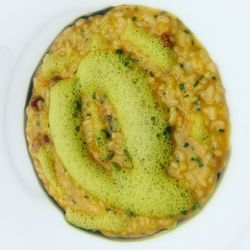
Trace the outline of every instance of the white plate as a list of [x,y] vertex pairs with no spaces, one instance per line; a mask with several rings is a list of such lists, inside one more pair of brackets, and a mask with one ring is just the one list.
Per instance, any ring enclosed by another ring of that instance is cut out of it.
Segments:
[[[218,66],[221,73],[228,100],[232,125],[232,135],[231,139],[232,151],[228,168],[214,196],[201,213],[191,220],[170,233],[161,233],[148,239],[128,241],[109,240],[99,236],[76,229],[70,226],[63,220],[63,216],[49,199],[39,184],[28,156],[24,138],[24,107],[30,78],[41,57],[53,39],[60,30],[79,16],[112,5],[116,5],[126,1],[99,1],[95,0],[84,2],[79,0],[67,1],[51,1],[47,0],[31,1],[27,0],[21,1],[16,0],[1,3],[0,14],[0,74],[1,78],[0,91],[0,171],[0,249],[98,249],[159,249],[218,250],[235,249],[240,250],[250,249],[249,233],[250,221],[250,166],[249,162],[250,140],[250,85],[249,80],[250,36],[249,31],[250,17],[248,13],[250,6],[249,1],[213,0],[204,2],[192,0],[166,1],[137,1],[137,3],[154,6],[171,11],[179,17],[197,36],[205,46]],[[135,3],[129,0],[125,3]]]

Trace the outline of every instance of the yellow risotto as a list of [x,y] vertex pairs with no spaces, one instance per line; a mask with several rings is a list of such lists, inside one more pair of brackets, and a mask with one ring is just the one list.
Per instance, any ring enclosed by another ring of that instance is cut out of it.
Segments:
[[204,47],[199,43],[192,32],[176,17],[168,12],[141,6],[130,6],[124,5],[87,17],[79,19],[60,33],[50,47],[34,74],[32,92],[26,111],[27,115],[26,132],[28,147],[35,169],[47,192],[65,212],[66,221],[77,227],[93,231],[97,231],[108,237],[136,238],[151,235],[160,231],[174,228],[178,222],[190,218],[199,211],[210,197],[226,164],[229,150],[229,138],[230,128],[228,110],[219,73]]

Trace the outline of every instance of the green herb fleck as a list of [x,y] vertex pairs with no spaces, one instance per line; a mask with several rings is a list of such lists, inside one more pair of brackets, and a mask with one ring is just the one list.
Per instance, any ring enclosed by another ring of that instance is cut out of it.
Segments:
[[124,152],[127,158],[131,161],[132,161],[132,158],[128,150],[126,149],[124,149]]
[[185,33],[190,35],[191,33],[192,32],[188,29],[184,29],[184,31]]
[[226,131],[223,129],[219,129],[219,132],[224,133]]
[[212,80],[216,80],[217,79],[216,76],[212,76],[211,78]]
[[129,64],[129,62],[128,61],[124,61],[124,65],[126,68]]
[[112,121],[112,116],[111,115],[107,115],[103,118],[110,124]]
[[136,216],[135,212],[130,209],[129,208],[127,212],[128,216],[132,217],[136,217]]
[[181,83],[178,85],[180,90],[183,91],[185,90],[185,84],[183,83]]
[[105,156],[106,160],[111,160],[113,158],[114,154],[114,152],[110,150],[108,150],[106,154],[106,158]]
[[182,68],[184,68],[184,63],[180,63],[179,66]]
[[117,120],[110,115],[106,115],[105,117],[104,115],[104,119],[108,122],[109,126],[108,130],[111,135],[112,133],[112,132],[116,130],[118,126]]
[[185,142],[183,146],[184,147],[186,148],[189,147],[189,143]]
[[198,167],[200,168],[204,166],[204,165],[201,160],[196,157],[192,156],[191,159],[191,161],[195,161]]
[[203,76],[202,76],[198,79],[197,79],[193,85],[193,87],[195,87],[199,85],[201,80],[202,80]]
[[106,129],[102,129],[101,131],[103,132],[106,138],[106,139],[110,139],[111,137],[111,133]]
[[187,95],[184,95],[184,99],[185,98],[189,97],[189,94],[185,94]]
[[135,22],[137,18],[138,17],[134,16],[131,18],[133,22]]
[[198,107],[196,107],[195,111],[198,112],[200,112],[202,110]]
[[116,162],[112,162],[112,164],[114,168],[116,171],[120,171],[121,169],[121,168],[120,164]]
[[186,215],[188,211],[187,210],[183,210],[182,212],[181,210],[181,214]]
[[203,167],[205,165],[200,161],[197,162],[198,166],[199,167]]
[[149,73],[151,77],[154,77],[155,76],[153,72],[151,70]]
[[116,49],[115,53],[119,55],[123,53],[123,50],[121,49]]
[[199,203],[195,203],[192,208],[192,210],[195,210],[200,208],[200,204]]

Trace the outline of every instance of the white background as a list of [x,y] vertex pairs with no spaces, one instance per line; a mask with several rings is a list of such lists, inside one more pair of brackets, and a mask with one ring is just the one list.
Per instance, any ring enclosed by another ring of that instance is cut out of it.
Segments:
[[[6,100],[7,87],[18,63],[25,47],[38,33],[58,17],[72,9],[78,8],[83,14],[87,5],[102,7],[109,4],[122,3],[122,1],[66,0],[0,0],[0,249],[17,249],[21,250],[46,249],[142,249],[181,249],[250,250],[250,165],[249,161],[250,149],[250,121],[250,76],[250,0],[202,0],[136,1],[161,7],[164,1],[164,8],[173,12],[194,32],[209,51],[212,57],[219,67],[227,93],[232,121],[232,155],[228,170],[216,195],[209,203],[206,209],[191,222],[171,233],[145,241],[125,243],[106,240],[74,229],[65,223],[61,214],[48,200],[34,177],[30,183],[25,183],[25,176],[22,176],[22,168],[26,169],[21,160],[18,173],[7,155],[5,137],[5,133],[11,133],[12,125],[4,130],[4,112]],[[197,235],[197,242],[192,242],[180,235],[194,230]],[[13,157],[18,149],[14,146],[10,148]],[[32,175],[34,175],[32,168],[28,166]],[[201,230],[197,229],[202,222]],[[176,238],[180,241],[177,245]],[[133,1],[123,1],[128,3]]]

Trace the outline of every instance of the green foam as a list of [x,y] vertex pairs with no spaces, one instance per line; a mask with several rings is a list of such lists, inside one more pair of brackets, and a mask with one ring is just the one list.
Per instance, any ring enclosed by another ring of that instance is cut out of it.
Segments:
[[99,35],[92,35],[88,38],[87,47],[89,50],[108,49],[109,46],[107,42],[104,38]]
[[47,54],[44,58],[42,66],[42,70],[46,78],[50,78],[56,76],[60,76],[63,71],[68,67],[70,63],[70,59],[68,57],[59,55],[57,54]]
[[[168,126],[164,111],[156,107],[145,75],[130,59],[125,56],[117,55],[113,52],[95,51],[88,54],[80,63],[77,74],[80,80],[80,86],[72,80],[64,80],[59,82],[51,88],[49,119],[52,136],[57,153],[68,172],[76,182],[93,195],[111,205],[126,210],[130,210],[137,214],[152,216],[167,216],[180,214],[184,210],[188,210],[192,205],[192,195],[190,191],[173,179],[167,177],[162,166],[168,164],[171,151],[171,140],[166,128]],[[84,143],[76,127],[81,123],[80,111],[75,108],[81,91],[83,95],[90,95],[99,90],[106,94],[116,109],[117,117],[125,139],[126,147],[132,156],[133,169],[123,169],[119,171],[114,171],[111,177],[90,159]]]
[[124,32],[121,37],[121,39],[131,44],[137,49],[147,56],[149,58],[164,71],[170,71],[176,60],[175,57],[174,51],[170,48],[165,46],[160,38],[150,34],[145,31],[141,28],[139,28],[133,25],[131,25],[126,28],[125,28]]
[[127,218],[126,216],[122,214],[114,213],[113,211],[109,211],[103,215],[90,215],[81,211],[74,210],[70,209],[67,209],[66,212],[65,219],[71,224],[78,227],[95,231],[96,230],[107,230],[118,233],[126,229],[127,223]]
[[63,192],[63,191],[59,184],[57,180],[56,175],[54,164],[53,156],[50,148],[48,147],[41,147],[37,153],[36,156],[40,163],[44,175],[46,179],[52,187],[55,190],[60,194],[64,193]]
[[[82,211],[73,210],[70,208],[66,209],[65,218],[69,223],[78,227],[93,230],[108,230],[114,232],[119,232],[125,229],[127,224],[126,215],[120,214],[115,213],[111,210],[104,214],[100,215],[92,216]],[[53,156],[50,147],[41,147],[36,155],[36,156],[39,161],[45,177],[54,190],[56,190],[59,194],[63,195],[64,191],[59,184],[57,180],[55,170]]]

